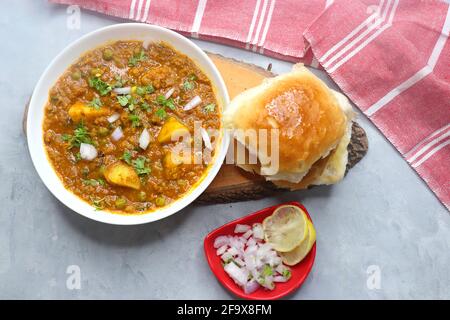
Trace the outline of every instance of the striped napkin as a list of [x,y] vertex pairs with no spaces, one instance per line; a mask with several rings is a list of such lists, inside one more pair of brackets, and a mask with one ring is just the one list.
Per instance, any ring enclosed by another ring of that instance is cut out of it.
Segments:
[[172,29],[188,36],[239,47],[273,57],[295,62],[302,62],[311,66],[323,68],[339,86],[344,93],[366,114],[424,180],[446,207],[450,210],[450,44],[449,40],[450,18],[449,4],[436,0],[212,0],[49,0],[55,3],[77,5],[90,10],[126,19],[154,24]]

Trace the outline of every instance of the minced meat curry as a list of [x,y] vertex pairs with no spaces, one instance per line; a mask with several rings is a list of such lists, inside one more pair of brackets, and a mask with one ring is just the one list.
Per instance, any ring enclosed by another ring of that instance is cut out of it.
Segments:
[[140,41],[116,41],[86,53],[64,73],[50,91],[43,124],[45,145],[50,161],[66,188],[99,209],[129,214],[152,210],[166,205],[179,198],[201,180],[208,168],[206,161],[197,162],[175,161],[170,151],[180,143],[194,143],[194,139],[178,141],[172,135],[182,136],[194,133],[194,122],[200,121],[205,148],[209,145],[214,155],[207,132],[221,129],[220,110],[210,81],[191,59],[163,43],[144,44]]

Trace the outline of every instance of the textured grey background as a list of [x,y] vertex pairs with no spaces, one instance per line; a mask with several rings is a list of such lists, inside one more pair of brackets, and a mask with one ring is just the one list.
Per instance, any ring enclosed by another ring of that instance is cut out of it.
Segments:
[[[289,200],[302,201],[312,214],[318,232],[316,261],[311,274],[301,289],[290,297],[296,299],[318,298],[371,299],[421,298],[450,298],[450,215],[423,182],[370,122],[360,114],[359,121],[366,130],[369,138],[370,148],[366,158],[352,170],[343,182],[333,187],[318,187],[310,190],[257,201],[211,206],[192,206],[169,218],[152,224],[130,227],[111,226],[88,220],[69,210],[51,195],[40,180],[31,163],[21,125],[23,108],[41,73],[55,55],[72,41],[93,30],[120,21],[83,11],[80,30],[67,30],[66,25],[66,8],[49,4],[45,1],[4,1],[0,16],[0,36],[2,40],[0,83],[1,108],[0,125],[0,198],[0,298],[207,298],[233,298],[216,281],[203,257],[202,240],[208,232],[228,221],[265,207]],[[240,50],[198,41],[202,48],[264,66],[272,61],[275,73],[290,70],[290,64]],[[82,290],[67,290],[66,285],[68,265],[77,265],[81,268]],[[367,288],[367,267],[377,264],[381,271],[381,288],[373,291]]]

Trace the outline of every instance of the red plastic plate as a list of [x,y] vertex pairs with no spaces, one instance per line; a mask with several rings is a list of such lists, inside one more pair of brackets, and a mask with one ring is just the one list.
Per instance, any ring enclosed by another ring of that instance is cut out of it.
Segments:
[[243,289],[236,284],[226,273],[223,268],[220,257],[216,255],[216,250],[213,245],[216,238],[222,235],[234,235],[235,224],[244,224],[251,225],[254,223],[261,223],[267,216],[271,215],[276,208],[282,205],[294,205],[299,207],[307,214],[308,218],[312,221],[306,208],[301,204],[297,202],[289,202],[267,208],[230,222],[216,229],[207,235],[204,241],[204,249],[207,261],[212,271],[222,285],[238,297],[248,299],[269,300],[282,298],[298,289],[306,279],[310,272],[314,263],[316,251],[316,243],[308,254],[301,262],[294,266],[290,267],[292,275],[291,279],[284,283],[276,283],[275,290],[268,290],[261,288],[248,295],[244,293]]

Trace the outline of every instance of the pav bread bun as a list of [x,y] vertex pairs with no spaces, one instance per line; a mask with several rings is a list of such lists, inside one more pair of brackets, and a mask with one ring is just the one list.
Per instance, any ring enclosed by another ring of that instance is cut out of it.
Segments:
[[[294,189],[304,188],[311,184],[329,184],[340,180],[343,176],[347,159],[347,146],[350,140],[353,112],[346,97],[328,88],[325,83],[318,78],[302,65],[295,65],[292,72],[272,78],[267,79],[260,85],[244,92],[235,97],[230,104],[224,115],[225,126],[233,129],[236,140],[247,148],[249,153],[256,155],[258,163],[254,164],[241,163],[236,164],[246,170],[258,173],[279,186]],[[266,138],[267,148],[261,145],[260,139],[251,139],[245,134],[247,129],[252,129],[257,132],[261,129],[278,129],[279,136],[278,147],[279,157],[278,170],[274,170],[270,162],[274,147],[271,140]]]

